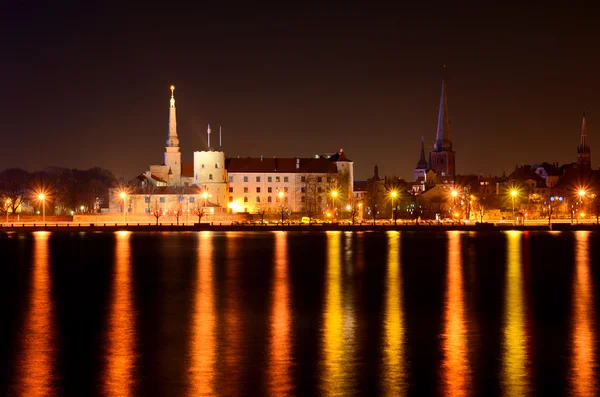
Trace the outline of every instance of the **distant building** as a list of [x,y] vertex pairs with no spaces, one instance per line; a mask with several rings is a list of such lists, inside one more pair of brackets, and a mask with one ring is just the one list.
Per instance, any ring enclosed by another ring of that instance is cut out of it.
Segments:
[[[190,203],[195,204],[202,198],[203,205],[210,207],[212,212],[221,211],[254,213],[259,212],[279,212],[283,206],[288,212],[310,212],[314,215],[318,215],[327,208],[335,207],[338,211],[353,200],[353,163],[341,148],[337,153],[300,158],[249,158],[227,158],[221,148],[221,134],[219,130],[219,150],[215,149],[211,143],[211,126],[207,128],[208,140],[207,150],[193,152],[193,163],[182,163],[177,127],[174,91],[175,87],[171,85],[171,96],[169,102],[169,129],[167,137],[163,164],[151,166],[141,177],[141,186],[129,192],[128,212],[149,213],[155,207],[162,211],[173,211],[184,203],[187,208]],[[123,202],[113,190],[110,207],[113,213],[122,211]],[[158,204],[153,204],[156,199],[158,195]]]
[[456,174],[455,161],[455,153],[452,149],[452,142],[450,139],[450,134],[447,99],[445,87],[445,83],[442,81],[442,87],[439,110],[438,117],[437,133],[433,151],[429,155],[429,169],[441,176],[453,176]]

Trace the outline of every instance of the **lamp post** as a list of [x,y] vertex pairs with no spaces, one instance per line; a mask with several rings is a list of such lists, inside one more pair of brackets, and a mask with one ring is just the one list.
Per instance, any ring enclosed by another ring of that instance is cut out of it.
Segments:
[[334,219],[336,214],[335,199],[336,199],[338,194],[337,190],[332,190],[331,193],[332,200],[333,214]]
[[9,207],[11,203],[11,199],[9,198],[5,200],[6,216],[6,222],[8,225],[9,217]]
[[587,192],[583,189],[580,189],[578,192],[579,197],[580,209],[580,213],[582,214],[581,219],[582,217],[582,222],[583,224],[583,219],[585,212],[584,204],[584,200],[586,193]]
[[127,195],[125,192],[121,192],[120,195],[120,197],[123,201],[123,218],[125,225],[126,223],[126,201]]
[[281,204],[281,222],[283,226],[284,220],[284,195],[283,191],[279,191],[278,196],[280,200]]
[[45,194],[41,193],[38,195],[38,199],[42,201],[43,211],[43,223],[45,223]]
[[396,191],[392,191],[391,193],[392,205],[392,209],[393,213],[392,214],[395,227],[397,223],[396,220],[396,213],[395,200],[397,196],[397,192]]
[[360,216],[361,224],[363,219],[363,214],[362,210],[363,204],[364,203],[360,202],[358,204],[358,211]]
[[515,213],[515,197],[516,197],[518,193],[517,191],[518,190],[512,189],[510,193],[511,194],[512,202],[512,210],[513,224],[516,224]]

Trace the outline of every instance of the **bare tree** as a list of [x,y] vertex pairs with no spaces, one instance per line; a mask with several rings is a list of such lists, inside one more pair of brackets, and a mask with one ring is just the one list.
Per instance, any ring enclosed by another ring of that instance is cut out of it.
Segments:
[[156,223],[157,227],[159,223],[159,219],[163,214],[163,212],[161,208],[160,207],[159,199],[157,198],[155,198],[154,202],[152,205],[151,213],[156,219]]

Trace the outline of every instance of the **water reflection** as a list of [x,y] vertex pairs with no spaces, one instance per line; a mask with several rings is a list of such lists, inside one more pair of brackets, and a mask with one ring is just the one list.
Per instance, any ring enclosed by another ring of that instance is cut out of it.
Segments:
[[575,265],[573,308],[572,350],[571,363],[571,380],[572,394],[576,396],[586,396],[597,395],[597,377],[595,372],[596,364],[595,353],[596,345],[593,288],[590,271],[589,241],[590,233],[585,231],[578,231],[575,235],[576,240]]
[[20,368],[19,394],[23,396],[43,396],[55,394],[54,385],[56,378],[55,359],[56,353],[54,340],[55,336],[54,305],[52,301],[51,280],[49,265],[49,232],[34,232],[34,256],[29,309],[23,337],[23,356]]
[[131,232],[120,231],[115,234],[116,238],[115,251],[115,267],[112,290],[112,299],[109,320],[108,344],[106,356],[106,374],[104,378],[104,390],[107,395],[118,396],[126,396],[135,395],[135,378],[133,374],[135,363],[136,330],[135,325],[135,314],[132,299],[131,276],[131,264],[130,259],[131,255],[130,240]]
[[277,232],[275,235],[275,254],[274,273],[272,290],[273,292],[270,326],[271,340],[269,352],[268,383],[270,394],[274,396],[281,396],[290,395],[292,391],[292,382],[290,372],[292,363],[290,334],[291,322],[288,271],[287,232]]
[[353,345],[352,320],[346,320],[343,305],[341,261],[341,232],[327,232],[327,258],[326,291],[323,328],[322,332],[323,354],[324,363],[322,378],[322,389],[326,395],[339,395],[351,390],[354,379],[353,369],[351,365],[352,357],[348,350]]
[[213,244],[211,232],[200,232],[197,250],[199,259],[197,285],[195,291],[195,297],[190,348],[189,391],[189,396],[215,395],[214,378],[216,354],[215,328],[216,324],[214,298],[213,275]]
[[453,231],[448,233],[447,286],[446,291],[444,323],[443,348],[444,357],[442,367],[442,372],[445,394],[449,396],[467,396],[470,385],[470,366],[468,357],[467,336],[468,331],[465,319],[465,310],[463,286],[461,253],[460,232]]
[[407,377],[405,365],[405,332],[403,314],[402,283],[402,279],[400,257],[400,233],[396,232],[388,232],[388,258],[386,283],[387,281],[384,325],[385,333],[384,358],[384,382],[383,389],[388,396],[400,396],[406,394],[407,384]]
[[529,390],[528,338],[525,320],[525,304],[523,296],[522,266],[521,255],[521,239],[522,233],[517,231],[509,231],[507,235],[507,262],[505,304],[505,315],[503,335],[502,380],[505,395],[514,396],[522,396],[528,394]]

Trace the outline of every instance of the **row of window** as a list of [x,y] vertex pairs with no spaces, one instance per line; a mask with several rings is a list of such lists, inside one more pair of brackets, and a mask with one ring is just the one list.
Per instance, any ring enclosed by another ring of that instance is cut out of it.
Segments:
[[[289,183],[289,179],[288,175],[283,177],[283,182],[285,183]],[[269,176],[268,175],[267,180],[268,184],[273,182],[273,177]],[[243,182],[247,183],[248,181],[249,183],[249,177],[247,176],[243,176]],[[259,183],[262,181],[261,176],[256,176],[255,181]],[[324,178],[322,177],[317,177],[317,183],[322,183]],[[281,182],[281,177],[277,176],[276,175],[275,180],[276,183]],[[302,176],[301,181],[302,183],[306,183],[306,176]],[[234,177],[233,176],[229,176],[229,182],[233,182],[234,181]],[[332,178],[328,177],[326,179],[327,183],[332,182]],[[209,175],[209,179],[212,179],[212,175]]]
[[[316,201],[319,203],[322,203],[324,197],[318,196]],[[267,199],[267,203],[271,203],[274,201],[273,200],[272,196],[268,196]],[[255,198],[256,203],[260,203],[261,201],[260,195]],[[248,196],[244,196],[244,203],[248,203],[250,201],[249,200]],[[304,203],[306,202],[306,196],[301,196],[301,202]],[[275,202],[278,203],[282,202],[281,201],[280,199],[277,195],[275,198]],[[284,203],[288,203],[288,197],[284,197],[283,200]],[[233,202],[233,196],[229,196],[229,202]]]
[[[219,169],[219,165],[215,163],[215,164],[214,168]],[[203,164],[201,164],[201,168],[204,169],[205,167],[205,165]]]
[[[209,174],[208,177],[209,180],[213,180],[213,174]],[[199,179],[198,174],[196,174],[196,180],[197,180]]]
[[[150,204],[151,202],[151,198],[150,196],[146,196],[145,198],[144,196],[144,201],[146,204]],[[164,203],[166,202],[166,198],[163,196],[164,197],[159,197],[159,201],[160,203]],[[195,197],[189,197],[188,200],[189,203],[195,203]],[[181,202],[185,202],[185,198],[183,198],[182,197]]]
[[[267,187],[267,193],[272,193],[273,191],[272,187]],[[248,187],[244,187],[243,190],[244,193],[249,193],[249,189]],[[256,193],[261,193],[261,187],[256,187]],[[229,193],[233,193],[234,192],[234,188],[233,187],[229,187]],[[284,194],[288,192],[288,187],[284,187],[283,190]]]

